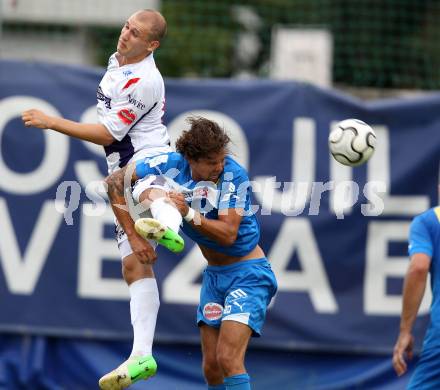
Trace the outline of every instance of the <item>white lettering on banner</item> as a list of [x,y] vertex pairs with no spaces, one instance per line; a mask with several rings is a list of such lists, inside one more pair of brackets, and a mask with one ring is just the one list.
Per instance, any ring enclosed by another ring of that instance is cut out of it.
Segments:
[[107,200],[107,184],[101,180],[102,181],[93,181],[88,183],[85,189],[86,197],[94,203],[84,203],[83,211],[85,215],[90,216],[99,216],[103,215],[106,211],[107,207],[106,198]]
[[[96,104],[86,109],[81,116],[79,122],[82,123],[99,123],[98,120]],[[105,154],[103,146],[96,144],[92,142],[81,140],[80,142],[91,152],[98,157],[105,158]],[[99,178],[94,180],[102,179],[100,173]],[[95,160],[94,162],[97,166]],[[99,170],[97,172],[99,173]]]
[[[309,215],[319,215],[320,194],[330,191],[330,208],[339,219],[350,213],[357,199],[357,189],[346,184],[352,180],[353,169],[340,164],[330,157],[330,173],[332,181],[315,183],[316,159],[316,122],[311,118],[294,118],[292,126],[291,182],[281,183],[276,181],[276,177],[260,176],[255,177],[255,186],[261,190],[254,193],[262,206],[261,215],[267,215],[274,211],[293,216],[303,212],[311,197],[317,202],[310,202]],[[128,289],[122,278],[103,278],[102,273],[103,260],[121,261],[114,238],[103,238],[104,225],[113,225],[113,214],[104,202],[106,195],[102,183],[103,176],[95,159],[74,162],[75,173],[88,198],[94,202],[82,205],[81,215],[78,268],[78,297],[86,299],[90,298],[124,300],[129,299]],[[280,291],[308,293],[315,310],[320,313],[337,313],[339,309],[326,274],[310,221],[304,218],[286,218],[268,255],[277,275]],[[14,294],[33,294],[63,217],[55,211],[52,199],[43,204],[23,256],[20,251],[5,199],[0,199],[0,251],[0,260],[8,288]],[[386,295],[387,277],[404,277],[408,262],[407,256],[394,258],[387,255],[387,245],[390,240],[406,241],[409,222],[376,222],[370,222],[366,244],[366,266],[364,286],[364,306],[366,315],[400,315],[401,295]],[[374,126],[379,141],[375,153],[366,165],[368,181],[362,192],[370,202],[361,206],[362,215],[393,215],[412,216],[429,208],[429,196],[391,196],[389,130],[383,126]],[[31,173],[21,173],[11,170],[0,155],[0,189],[12,194],[31,194],[43,191],[59,181],[66,167],[69,154],[69,138],[51,131],[44,131],[45,151],[41,164]],[[194,246],[166,277],[162,286],[162,298],[166,303],[198,304],[200,284],[195,282],[207,264],[198,247]],[[234,119],[218,111],[196,110],[182,113],[169,124],[169,131],[174,141],[187,126],[185,120],[188,115],[201,115],[218,122],[231,134],[233,154],[246,169],[249,164],[249,149],[245,133]],[[34,107],[52,115],[60,115],[53,106],[42,100],[26,96],[17,96],[0,100],[0,143],[5,128],[10,120],[20,116],[23,110]],[[79,120],[84,123],[97,123],[96,108],[92,106],[86,109]],[[83,141],[84,146],[95,155],[100,157],[104,155],[102,146]],[[291,271],[286,268],[296,252],[301,267],[301,271]],[[428,287],[420,311],[425,314],[428,310],[430,292]],[[60,211],[65,202],[56,204]]]
[[310,200],[309,211],[309,215],[319,215],[322,195],[324,192],[334,190],[335,184],[334,186],[334,182],[328,182],[324,183],[320,182],[314,182],[312,186],[312,190]]
[[198,246],[194,245],[187,255],[181,260],[177,264],[164,280],[162,286],[162,298],[164,302],[169,303],[192,304],[198,304],[201,284],[193,282],[198,279],[198,278],[207,264]]
[[272,177],[257,177],[252,184],[252,188],[254,189],[254,195],[260,202],[262,204],[261,213],[262,216],[272,214],[272,207],[274,200],[275,193],[276,193],[275,189],[279,189],[281,186],[281,182],[276,181],[276,177],[274,176]]
[[[271,177],[265,176],[257,176],[253,179],[260,184],[265,190],[261,193],[254,194],[262,206],[262,210],[271,210],[280,213],[289,213],[286,215],[298,215],[303,211],[309,199],[312,184],[315,180],[315,169],[316,159],[315,155],[316,133],[316,124],[314,120],[310,118],[297,118],[293,121],[292,152],[291,172],[292,174],[290,182],[305,183],[306,187],[289,185],[284,191],[275,190],[276,186],[266,186],[269,183],[277,184]],[[286,210],[286,206],[291,204],[291,199],[295,199],[291,209]],[[264,196],[265,192],[272,190],[271,196]]]
[[388,191],[379,195],[383,200],[384,206],[383,215],[394,215],[413,216],[421,213],[429,208],[430,201],[428,196],[393,196],[389,195],[391,190],[390,169],[390,150],[389,131],[387,127],[383,126],[373,126],[377,137],[377,143],[375,152],[368,164],[367,171],[368,181],[377,181],[385,183],[385,187]]
[[379,194],[386,192],[386,183],[379,181],[370,181],[365,184],[363,191],[364,195],[369,202],[369,203],[361,205],[361,214],[365,216],[377,216],[381,215],[384,209],[384,205],[382,197]]
[[[20,173],[9,170],[0,153],[0,189],[8,192],[12,194],[32,194],[44,191],[58,181],[65,169],[68,160],[69,150],[69,138],[56,132],[43,130],[35,130],[42,131],[45,139],[45,149],[41,163],[36,169],[31,172],[25,173]],[[0,148],[3,137],[2,135],[7,123],[14,118],[21,117],[21,113],[26,110],[32,108],[38,109],[43,111],[49,115],[60,116],[59,112],[51,105],[43,100],[27,96],[15,96],[4,99],[0,101]]]
[[[308,195],[310,191],[310,182],[283,182],[283,194],[281,197],[281,213],[286,216],[296,216],[302,213],[304,210],[308,200]],[[273,204],[273,198],[278,195],[277,192],[274,192],[269,199],[272,199],[272,206]],[[266,206],[268,206],[268,202],[266,202]],[[269,187],[270,189],[275,187]],[[264,182],[267,183],[267,180]]]
[[[60,213],[64,215],[64,219],[67,225],[72,226],[73,224],[73,212],[77,210],[79,204],[81,192],[81,188],[79,184],[75,181],[63,181],[57,188],[56,194],[55,205],[55,209]],[[67,198],[69,188],[70,190],[70,196],[71,197]]]
[[196,110],[192,111],[187,111],[182,113],[172,120],[168,127],[168,131],[171,138],[173,147],[175,146],[175,142],[185,129],[190,128],[186,121],[189,116],[200,116],[216,122],[223,128],[228,130],[227,132],[231,139],[230,150],[232,155],[244,168],[248,169],[249,163],[249,148],[246,136],[240,125],[231,117],[219,111],[203,110]]
[[[104,260],[110,260],[121,261],[119,252],[114,238],[104,238],[103,233],[105,225],[114,225],[114,216],[109,206],[104,214],[99,217],[87,215],[83,210],[81,218],[80,231],[80,237],[78,283],[78,295],[83,298],[125,300],[129,300],[129,292],[126,283],[122,278],[114,279],[102,277],[102,264]],[[91,205],[83,204],[82,208],[91,207]]]
[[[341,182],[349,182],[353,181],[353,168],[344,165],[336,161],[329,152],[329,161],[330,175],[331,179],[337,187]],[[347,198],[340,198],[341,193],[334,191],[330,191],[330,211],[334,213],[340,220],[339,216],[349,215],[352,211],[351,205],[356,202],[357,198],[353,203],[353,199]],[[337,122],[333,120],[329,127],[329,132],[333,129]],[[346,196],[355,195],[350,193],[344,195]]]
[[[388,277],[398,277],[403,279],[409,264],[409,260],[407,256],[403,257],[394,257],[388,256],[388,243],[394,241],[407,242],[410,222],[404,221],[397,222],[371,222],[368,227],[368,233],[366,247],[366,266],[364,286],[364,310],[367,315],[400,315],[402,304],[402,295],[388,295],[386,289]],[[429,312],[429,307],[431,299],[431,293],[430,288],[426,288],[424,297],[418,314],[425,314]]]
[[28,243],[22,257],[6,202],[5,198],[0,198],[0,236],[0,260],[3,269],[8,290],[12,293],[17,294],[30,295],[33,293],[59,228],[63,216],[55,210],[52,199],[45,201],[42,206]]
[[[76,161],[74,164],[74,170],[77,178],[83,188],[87,188],[86,193],[90,200],[102,198],[107,199],[107,195],[105,189],[103,181],[104,177],[101,173],[97,161]],[[80,119],[80,123],[98,123],[96,108],[96,106],[91,106],[83,113]],[[84,146],[91,152],[98,157],[105,158],[103,146],[86,141],[81,141]]]
[[359,188],[358,184],[352,181],[339,181],[335,186],[333,193],[336,207],[335,212],[337,219],[344,219],[344,212],[351,212],[352,208],[358,200],[359,194]]
[[[338,312],[338,305],[331,289],[313,232],[310,221],[304,218],[287,218],[284,222],[276,239],[268,255],[277,278],[279,290],[285,291],[306,292],[310,295],[311,301],[316,311],[320,313],[334,313]],[[288,271],[287,268],[290,260],[295,251],[303,271]]]

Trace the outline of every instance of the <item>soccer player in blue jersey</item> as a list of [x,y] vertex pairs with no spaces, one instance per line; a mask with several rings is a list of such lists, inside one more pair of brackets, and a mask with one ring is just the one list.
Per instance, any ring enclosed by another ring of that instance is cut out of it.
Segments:
[[[216,123],[204,118],[190,118],[191,129],[183,133],[176,143],[177,153],[169,153],[141,160],[114,173],[106,179],[109,197],[114,211],[124,229],[133,226],[133,221],[124,207],[124,175],[126,184],[131,184],[142,178],[148,178],[169,184],[168,200],[176,206],[183,218],[183,231],[198,244],[209,265],[204,272],[196,323],[200,328],[203,357],[203,370],[209,389],[250,390],[250,379],[243,364],[250,336],[260,336],[268,305],[277,290],[276,280],[263,251],[258,244],[260,236],[259,226],[251,207],[251,190],[247,172],[227,154],[227,147],[230,140],[226,133]],[[151,219],[140,218],[135,222],[136,231],[146,238],[160,239],[167,228],[158,225],[156,230],[152,229]],[[143,204],[152,200],[143,194],[133,192],[133,197]]]
[[399,376],[404,374],[407,370],[407,365],[405,361],[405,354],[408,359],[412,359],[414,339],[411,332],[426,286],[427,274],[431,272],[431,285],[433,296],[431,307],[431,321],[425,337],[422,352],[414,373],[408,385],[407,389],[440,389],[440,272],[439,268],[440,254],[440,206],[437,206],[414,218],[410,228],[409,243],[409,253],[411,260],[404,283],[403,298],[403,304],[399,335],[394,348],[393,365],[396,372]]

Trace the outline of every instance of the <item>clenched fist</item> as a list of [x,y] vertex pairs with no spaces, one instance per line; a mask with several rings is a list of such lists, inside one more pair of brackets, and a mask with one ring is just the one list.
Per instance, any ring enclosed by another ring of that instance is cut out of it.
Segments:
[[42,129],[45,129],[50,128],[50,117],[45,114],[41,111],[35,109],[31,109],[31,110],[24,111],[22,114],[22,122],[23,120],[25,126],[28,127],[34,127]]

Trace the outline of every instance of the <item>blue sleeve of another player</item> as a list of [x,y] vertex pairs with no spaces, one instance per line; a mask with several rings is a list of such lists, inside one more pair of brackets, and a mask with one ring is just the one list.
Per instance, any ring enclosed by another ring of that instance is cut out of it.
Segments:
[[149,175],[159,175],[166,174],[170,169],[174,168],[179,169],[182,158],[180,154],[176,153],[169,153],[165,154],[159,155],[153,157],[149,157],[142,160],[136,161],[136,176],[140,179],[145,177]]
[[249,206],[250,197],[248,196],[251,186],[248,176],[244,170],[245,169],[240,169],[227,172],[225,172],[220,192],[219,203],[218,209],[239,208],[247,210]]
[[433,253],[433,243],[425,219],[418,215],[413,221],[410,227],[409,242],[408,251],[410,256],[416,253],[422,253],[426,254],[431,257]]

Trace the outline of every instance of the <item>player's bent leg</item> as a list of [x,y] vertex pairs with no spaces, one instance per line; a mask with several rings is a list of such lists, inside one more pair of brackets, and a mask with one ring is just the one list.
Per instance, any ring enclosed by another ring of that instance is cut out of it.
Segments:
[[208,385],[208,389],[224,390],[223,381],[223,374],[217,359],[217,347],[219,334],[219,330],[204,324],[200,326],[202,353],[203,360],[202,361],[202,365],[204,376]]
[[[151,239],[166,247],[171,251],[177,253],[182,251],[184,247],[184,241],[178,233],[182,220],[182,216],[175,206],[167,200],[167,195],[166,188],[156,185],[153,183],[142,185],[142,183],[137,186],[133,192],[135,200],[142,203],[150,212],[152,218],[140,218],[141,221],[137,220],[136,230],[140,235],[146,239]],[[147,187],[151,185],[154,187]]]
[[152,265],[148,264],[144,264],[140,263],[136,256],[132,252],[131,254],[123,258],[122,263],[122,272],[125,282],[129,285],[135,281],[144,278],[153,278],[155,277]]
[[134,199],[138,202],[142,203],[143,206],[150,211],[152,217],[176,232],[179,231],[182,221],[182,217],[180,213],[173,203],[169,200],[167,192],[170,188],[164,183],[158,185],[154,182],[150,184],[150,186],[145,183],[145,186],[140,184],[136,186],[133,192]]
[[139,235],[145,239],[151,239],[166,247],[166,248],[175,253],[181,252],[184,248],[184,240],[179,234],[157,220],[152,218],[139,218],[135,223],[135,227],[136,231]]
[[147,379],[156,374],[157,370],[157,365],[153,357],[149,356],[131,357],[117,368],[104,376],[99,381],[100,390],[121,390],[142,379]]
[[252,332],[248,325],[231,320],[222,321],[217,348],[217,360],[224,374],[224,382],[226,390],[250,390],[250,379],[246,371],[244,363],[245,355],[246,351]]

